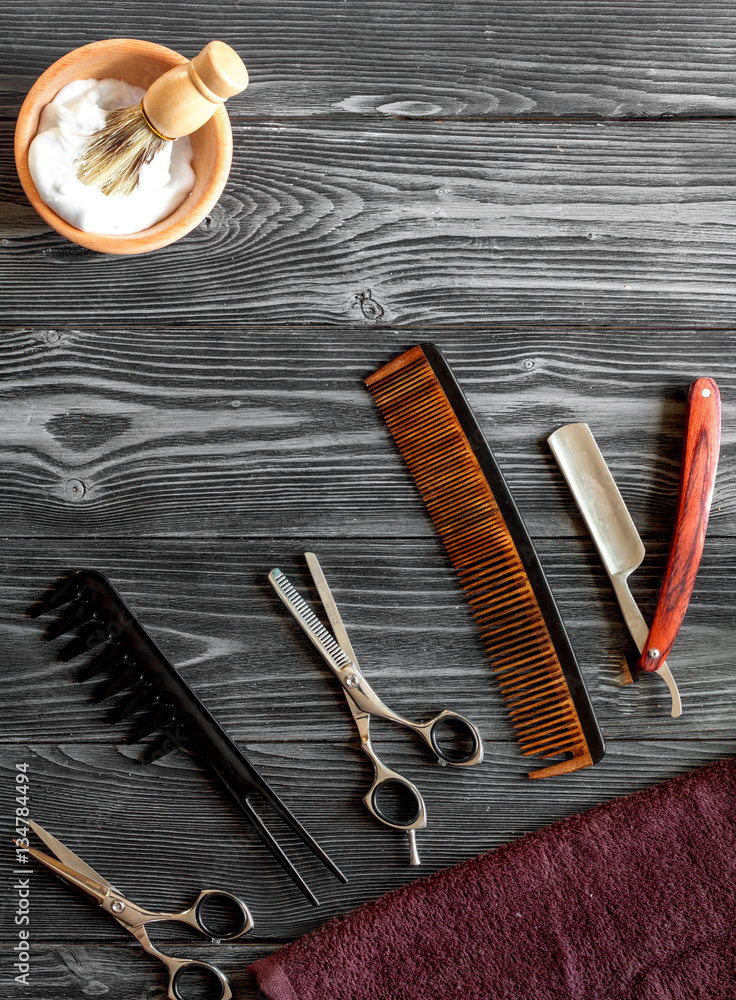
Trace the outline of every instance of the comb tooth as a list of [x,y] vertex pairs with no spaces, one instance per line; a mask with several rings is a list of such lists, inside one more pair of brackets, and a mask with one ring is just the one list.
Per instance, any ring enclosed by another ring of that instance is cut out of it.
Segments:
[[504,692],[509,708],[509,714],[514,724],[521,724],[531,717],[541,721],[547,716],[548,712],[564,711],[564,699],[560,697],[563,693],[559,687],[551,688],[546,687],[542,692],[534,692],[531,696],[524,698],[507,697],[506,692]]
[[568,718],[570,713],[563,699],[554,691],[552,697],[530,699],[525,703],[511,702],[510,715],[514,724],[520,727],[527,726],[532,722],[538,726],[543,725],[545,721],[556,717],[563,718]]
[[91,700],[95,703],[100,703],[112,697],[116,694],[128,687],[136,687],[138,682],[142,680],[145,672],[138,663],[133,662],[121,671],[117,672],[107,681],[96,689]]
[[559,730],[568,730],[572,718],[564,709],[557,706],[555,710],[548,712],[532,713],[521,719],[516,719],[514,723],[519,732],[523,733],[526,740],[533,740],[539,738],[547,738],[550,734]]
[[85,595],[86,588],[77,574],[73,574],[46,595],[28,611],[29,616],[34,619],[47,613],[58,609],[74,601],[82,600]]
[[107,642],[110,637],[106,623],[93,622],[82,629],[78,636],[72,641],[62,648],[58,654],[59,659],[66,662],[85,652],[89,651],[102,643]]
[[84,602],[75,604],[64,614],[48,625],[42,637],[44,641],[51,641],[95,619],[96,609],[92,603]]
[[116,708],[110,713],[107,720],[109,724],[116,724],[124,720],[148,707],[155,705],[157,701],[157,697],[152,691],[150,687],[146,685],[134,693],[132,697]]
[[541,726],[547,720],[557,716],[567,718],[571,715],[571,711],[566,701],[562,696],[563,692],[557,690],[545,691],[543,696],[528,699],[524,702],[510,701],[510,714],[515,725],[523,726],[529,724],[530,720]]
[[[492,629],[481,623],[480,630],[486,648],[498,669],[505,663],[511,665],[525,662],[524,658],[517,656],[516,660],[507,654],[502,657],[499,650],[508,646],[506,641],[507,635],[518,635],[521,644],[522,639],[526,645],[531,645],[533,651],[528,659],[542,663],[548,663],[550,657],[554,655],[554,649],[549,642],[546,636],[539,634],[532,618],[526,613],[519,619],[511,618],[501,630]],[[493,655],[496,650],[498,654]]]
[[553,715],[548,715],[543,718],[533,718],[519,725],[519,730],[525,733],[527,739],[532,739],[541,738],[548,739],[550,735],[559,731],[567,731],[569,720],[567,716],[558,712]]
[[520,741],[523,747],[526,751],[543,755],[547,755],[561,752],[571,744],[571,736],[569,731],[564,728],[559,728],[541,735],[537,738],[527,737]]
[[176,710],[170,706],[161,706],[144,718],[144,720],[128,735],[127,740],[128,744],[134,744],[160,730],[171,728],[176,721],[177,715]]
[[[492,610],[487,607],[487,595],[485,599],[475,610],[475,617],[482,635],[490,640],[495,636],[504,635],[520,626],[524,626],[529,620],[528,610],[522,606],[514,606],[511,597],[498,601],[498,607]],[[474,600],[470,602],[472,608]]]
[[554,756],[569,751],[573,742],[570,738],[570,734],[565,732],[561,732],[540,740],[531,742],[527,741],[524,745],[526,754],[535,754],[544,757]]
[[464,588],[469,594],[473,594],[477,590],[483,595],[489,586],[493,586],[496,580],[499,569],[508,569],[508,565],[504,552],[492,553],[487,554],[482,564],[466,570],[461,574]]
[[140,760],[141,764],[147,765],[161,759],[180,747],[181,741],[179,734],[179,729],[165,731],[160,739],[147,749]]
[[574,755],[574,751],[569,742],[564,745],[555,744],[548,747],[536,748],[529,750],[522,750],[522,756],[528,756],[532,755],[544,758],[556,757],[566,753]]
[[512,683],[516,680],[523,681],[528,678],[544,675],[550,675],[548,658],[543,654],[549,650],[536,648],[532,654],[522,660],[514,659],[513,655],[508,654],[497,658],[493,655],[496,647],[490,643],[485,643],[486,648],[492,658],[494,671],[497,675],[500,683]]
[[554,732],[546,733],[538,739],[533,739],[529,736],[519,740],[522,750],[526,754],[537,754],[541,757],[550,757],[554,754],[563,753],[568,749],[573,741],[570,737],[570,733],[563,729],[559,729]]
[[518,726],[518,730],[522,735],[524,741],[529,744],[541,741],[548,742],[554,734],[568,731],[569,719],[559,715],[555,717],[550,717],[545,720],[538,720],[532,717]]
[[527,739],[521,742],[525,749],[533,753],[545,754],[563,752],[557,748],[569,745],[570,741],[570,734],[565,728],[559,728],[542,734],[536,739]]
[[563,687],[559,679],[540,670],[532,670],[520,675],[510,671],[506,675],[499,678],[499,683],[510,701],[517,705],[521,705],[527,702],[537,700],[541,697],[549,697],[549,692],[552,688],[555,697]]
[[90,662],[78,670],[76,678],[77,682],[84,682],[96,676],[104,670],[108,669],[114,671],[123,666],[127,661],[128,653],[118,645],[104,647],[102,651],[95,655]]
[[494,667],[498,670],[505,664],[510,665],[513,669],[520,661],[524,662],[527,657],[533,658],[539,647],[538,639],[534,633],[529,634],[529,630],[523,628],[512,635],[508,635],[503,641],[499,640],[493,643],[493,653]]

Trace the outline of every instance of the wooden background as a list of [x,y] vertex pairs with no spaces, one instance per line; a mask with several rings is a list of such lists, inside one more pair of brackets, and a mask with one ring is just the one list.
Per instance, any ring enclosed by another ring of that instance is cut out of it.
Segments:
[[[241,1000],[254,1000],[248,962],[374,896],[572,813],[734,753],[736,514],[734,416],[736,14],[731,3],[654,0],[643,7],[600,1],[336,2],[62,4],[28,0],[2,11],[0,113],[1,607],[3,837],[13,836],[15,765],[29,764],[31,814],[135,900],[156,909],[184,907],[201,887],[229,887],[250,902],[256,925],[247,942],[216,950],[183,932],[162,929],[157,936],[180,954],[217,959]],[[15,174],[11,149],[15,116],[32,81],[53,61],[79,44],[114,36],[149,38],[192,56],[211,38],[225,38],[244,56],[253,83],[230,103],[236,152],[228,188],[205,224],[173,246],[133,259],[82,251],[47,229],[27,203]],[[580,660],[609,748],[596,768],[544,782],[530,782],[466,606],[419,498],[361,379],[408,346],[429,339],[443,348],[484,427],[537,546]],[[181,752],[145,769],[84,688],[39,639],[43,626],[24,615],[31,601],[62,573],[82,566],[107,572],[211,710],[351,879],[344,888],[303,850],[288,842],[322,906],[310,908],[202,768]],[[653,611],[675,510],[686,388],[703,373],[717,378],[723,397],[723,444],[713,512],[694,600],[670,661],[683,695],[684,716],[670,720],[665,686],[655,678],[619,687],[620,652],[629,647],[612,591],[545,442],[563,422],[590,423],[648,549],[631,586],[645,613]],[[468,772],[434,767],[415,739],[391,726],[377,726],[375,743],[387,761],[416,780],[427,800],[429,827],[417,838],[424,865],[408,867],[405,839],[371,820],[360,802],[370,777],[340,691],[272,596],[265,575],[276,564],[303,586],[302,551],[318,552],[367,674],[388,704],[412,718],[449,706],[474,718],[486,739],[486,763]],[[31,1000],[111,995],[136,1000],[164,997],[164,971],[112,922],[43,871],[33,871]],[[20,995],[13,977],[14,906],[8,849],[0,904],[3,1000]]]

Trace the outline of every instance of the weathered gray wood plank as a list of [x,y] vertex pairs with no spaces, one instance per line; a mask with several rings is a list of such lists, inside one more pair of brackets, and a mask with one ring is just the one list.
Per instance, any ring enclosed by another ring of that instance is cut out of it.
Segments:
[[431,338],[443,347],[474,408],[534,537],[586,534],[545,439],[563,423],[581,420],[590,423],[642,535],[670,536],[677,492],[686,394],[692,378],[712,374],[722,387],[724,433],[710,535],[736,535],[734,465],[734,333],[547,330],[335,330],[187,329],[6,331],[0,342],[5,395],[0,407],[0,458],[4,479],[0,508],[4,534],[26,537],[183,535],[312,536],[435,536],[418,494],[362,380],[369,373],[417,341]]
[[[29,745],[0,748],[0,771],[7,788],[16,762],[29,762],[29,798],[33,816],[133,900],[155,909],[181,909],[203,887],[220,887],[240,893],[252,910],[255,927],[249,936],[250,944],[287,940],[384,892],[498,846],[553,821],[733,754],[734,738],[723,741],[619,741],[595,768],[539,782],[528,781],[518,770],[510,747],[491,745],[485,763],[468,771],[435,767],[393,746],[387,759],[417,782],[427,802],[428,827],[417,836],[422,866],[410,867],[405,837],[373,821],[360,802],[369,776],[343,746],[299,744],[248,745],[249,754],[312,834],[349,877],[343,886],[292,839],[273,826],[322,904],[312,908],[254,837],[227,798],[209,784],[185,757],[174,755],[144,771],[133,771],[113,748],[66,744],[57,747]],[[126,934],[85,900],[42,869],[29,865],[32,882],[32,936],[35,941],[126,941]],[[0,903],[4,941],[13,940],[10,917],[14,895],[6,890]],[[186,943],[195,938],[178,927],[161,927],[156,939]],[[9,850],[1,861],[7,871],[15,856]],[[12,814],[5,808],[10,837]]]
[[[386,702],[413,719],[448,706],[473,718],[486,740],[511,742],[519,773],[527,772],[468,606],[436,539],[328,540],[304,538],[268,541],[237,539],[5,541],[2,562],[0,629],[4,638],[2,741],[53,743],[69,740],[122,744],[130,727],[106,725],[111,705],[90,703],[96,685],[72,683],[83,657],[70,666],[55,661],[64,640],[42,643],[44,623],[23,617],[28,604],[62,573],[86,566],[108,574],[151,633],[233,738],[243,741],[336,741],[355,746],[356,733],[339,687],[277,600],[266,581],[267,572],[276,565],[319,607],[304,578],[303,550],[318,552],[367,675]],[[537,546],[605,734],[610,740],[728,738],[734,731],[736,625],[730,596],[736,561],[736,542],[726,537],[707,545],[693,600],[670,661],[683,693],[684,715],[677,721],[669,717],[664,683],[646,676],[633,687],[620,687],[621,652],[631,648],[609,584],[589,543],[542,539]],[[631,582],[644,614],[651,615],[667,547],[658,543]],[[379,738],[411,747],[419,760],[426,759],[413,737],[385,724]]]
[[0,224],[0,293],[4,321],[33,326],[149,324],[152,314],[175,325],[260,324],[349,324],[365,327],[473,324],[609,325],[731,327],[734,313],[734,184],[731,166],[736,147],[733,129],[724,123],[638,124],[418,123],[385,125],[238,124],[235,130],[235,162],[228,186],[211,218],[177,244],[142,257],[116,258],[85,251],[47,231],[27,206],[10,162],[10,125],[3,127],[2,201],[6,203]]
[[3,75],[0,110],[11,115],[37,76],[60,55],[88,41],[121,36],[149,38],[192,56],[211,38],[224,38],[244,56],[253,80],[246,94],[231,101],[232,113],[241,116],[319,116],[357,114],[380,117],[733,115],[735,106],[731,79],[736,23],[732,7],[721,0],[711,0],[695,7],[683,0],[656,0],[641,6],[616,4],[610,0],[569,0],[540,6],[527,0],[503,0],[490,6],[482,0],[451,4],[440,0],[402,5],[383,2],[288,2],[212,6],[198,1],[186,7],[165,1],[150,9],[142,6],[100,8],[83,2],[70,9],[32,0],[19,9],[10,5],[4,13]]
[[[583,809],[734,753],[734,439],[733,133],[729,122],[570,122],[579,117],[733,116],[732,69],[736,15],[720,0],[693,9],[682,0],[657,0],[643,8],[570,0],[540,7],[523,0],[455,4],[317,3],[60,7],[32,1],[5,11],[0,86],[0,457],[2,716],[0,760],[5,816],[13,819],[13,767],[30,762],[31,814],[138,901],[156,908],[182,908],[202,886],[221,885],[244,894],[257,921],[248,943],[214,950],[169,927],[156,936],[184,955],[218,959],[242,1000],[256,1000],[246,965],[275,946],[390,889]],[[224,37],[244,54],[253,85],[231,104],[237,154],[226,194],[204,225],[178,244],[145,258],[114,259],[83,252],[50,232],[27,204],[15,176],[11,153],[14,116],[32,80],[54,59],[84,41],[123,34],[153,38],[191,55],[211,37]],[[609,744],[600,765],[553,781],[531,782],[467,608],[424,510],[360,379],[401,350],[425,338],[443,345],[489,437],[537,543]],[[180,752],[144,769],[90,693],[39,639],[42,625],[24,617],[28,605],[58,574],[83,565],[107,571],[206,703],[351,879],[342,888],[289,835],[278,831],[324,904],[309,908],[198,762]],[[670,661],[683,693],[684,717],[669,719],[664,686],[654,677],[621,689],[618,658],[627,641],[617,604],[544,440],[558,425],[576,419],[591,423],[647,544],[648,556],[632,585],[646,615],[652,611],[673,520],[686,387],[700,373],[716,376],[725,398],[723,451],[709,535],[694,598]],[[419,836],[422,869],[408,867],[404,839],[371,820],[360,803],[370,776],[338,687],[269,592],[264,575],[277,563],[307,592],[299,554],[310,547],[321,557],[368,675],[389,704],[417,719],[446,704],[475,719],[486,741],[486,762],[469,772],[437,768],[413,738],[394,727],[376,726],[375,743],[388,762],[417,781],[427,800],[430,827]],[[33,1000],[111,993],[135,1000],[162,993],[163,971],[85,901],[45,872],[33,870]],[[10,851],[4,852],[0,917],[7,970],[13,941]]]
[[[81,944],[62,934],[65,943],[51,944],[33,942],[30,960],[29,987],[15,981],[13,964],[17,957],[10,945],[0,946],[0,955],[5,973],[0,995],[8,999],[22,995],[38,1000],[79,1000],[79,996],[90,997],[111,995],[122,1000],[146,1000],[165,996],[166,973],[162,965],[144,954],[136,944]],[[237,1000],[256,1000],[259,996],[256,983],[246,970],[249,963],[264,957],[273,951],[273,947],[238,945],[204,945],[196,941],[169,949],[176,957],[197,959],[217,965],[227,977]]]

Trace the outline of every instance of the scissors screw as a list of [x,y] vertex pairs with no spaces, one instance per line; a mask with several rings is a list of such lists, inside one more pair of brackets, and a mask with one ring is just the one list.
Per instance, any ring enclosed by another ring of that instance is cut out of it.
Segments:
[[355,675],[349,675],[346,679],[345,683],[348,688],[356,688],[359,682],[358,679]]
[[111,904],[110,908],[112,912],[118,914],[123,912],[125,908],[125,904],[120,900],[114,900]]

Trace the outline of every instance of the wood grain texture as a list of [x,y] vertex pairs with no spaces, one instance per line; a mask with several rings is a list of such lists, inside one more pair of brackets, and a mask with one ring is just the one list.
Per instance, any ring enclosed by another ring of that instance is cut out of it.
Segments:
[[399,5],[382,0],[252,3],[188,4],[186,10],[171,1],[158,3],[154,12],[142,7],[58,7],[45,0],[30,0],[20,8],[9,7],[4,16],[2,111],[11,115],[37,76],[53,61],[80,44],[111,37],[149,38],[191,57],[211,38],[222,38],[240,52],[253,79],[248,91],[233,102],[232,113],[241,116],[333,116],[355,114],[374,117],[589,116],[734,115],[732,69],[736,22],[732,6],[723,0],[709,0],[695,7],[684,0],[654,0],[644,5],[620,4],[607,0],[563,0],[542,6],[527,0],[499,0],[490,6],[482,0],[458,3],[435,0]]
[[[620,741],[596,767],[536,783],[514,771],[510,746],[492,745],[482,766],[462,772],[419,763],[414,756],[392,747],[389,762],[418,783],[427,804],[428,826],[416,836],[422,866],[411,868],[405,834],[389,830],[370,817],[360,801],[367,782],[341,744],[287,744],[247,745],[255,765],[263,769],[294,812],[350,879],[343,886],[286,832],[278,836],[321,901],[319,908],[310,906],[266,851],[258,844],[224,795],[204,785],[203,775],[184,757],[174,756],[141,772],[131,768],[112,747],[73,744],[2,747],[0,773],[7,786],[17,762],[29,762],[29,799],[35,818],[136,903],[161,910],[182,908],[203,888],[223,888],[240,894],[252,911],[254,927],[244,945],[288,940],[387,891],[498,846],[552,822],[733,754],[734,738],[723,741]],[[32,934],[35,941],[127,942],[125,931],[43,869],[32,871]],[[199,937],[174,926],[157,929],[157,940],[187,944]],[[7,930],[14,897],[8,891],[0,902],[0,919]],[[4,881],[13,857],[2,858]]]
[[176,325],[333,324],[372,327],[470,324],[731,327],[734,313],[734,162],[736,137],[730,125],[712,122],[669,124],[416,123],[375,124],[368,130],[346,125],[272,124],[235,125],[233,170],[219,204],[198,228],[170,247],[141,256],[116,259],[84,250],[39,227],[27,209],[10,161],[10,125],[0,129],[5,158],[0,196],[8,204],[9,224],[0,226],[0,286],[5,322],[34,325],[107,325],[113,315],[118,323],[148,326],[153,316]]
[[120,535],[377,536],[434,536],[434,530],[399,454],[362,380],[368,373],[418,340],[434,340],[444,351],[485,433],[533,537],[585,536],[585,529],[545,440],[554,429],[570,421],[588,421],[641,534],[669,537],[675,517],[687,388],[696,375],[710,374],[722,387],[725,431],[708,537],[736,535],[733,420],[736,377],[733,333],[657,332],[646,337],[636,330],[593,335],[586,331],[421,330],[233,330],[205,329],[102,330],[59,329],[6,331],[0,342],[5,395],[0,405],[0,458],[5,477],[0,506],[4,534],[23,537]]
[[[54,944],[34,942],[28,988],[14,982],[12,976],[7,976],[3,996],[8,998],[24,995],[37,1000],[77,1000],[81,997],[103,997],[109,994],[120,1000],[151,1000],[165,997],[166,974],[162,965],[146,955],[134,944],[81,944],[67,940]],[[265,957],[273,951],[274,947],[243,945],[210,945],[187,941],[185,945],[170,948],[176,957],[193,958],[218,965],[227,976],[237,1000],[258,1000],[262,997],[254,980],[246,970],[249,963]],[[0,956],[4,969],[15,972],[12,966],[16,957],[10,945],[1,945]]]
[[[12,832],[14,767],[29,762],[31,814],[135,899],[149,906],[179,908],[210,884],[243,892],[257,920],[249,941],[216,951],[241,1000],[256,1000],[246,965],[278,944],[395,887],[588,807],[734,753],[736,512],[734,460],[734,155],[732,71],[736,16],[725,0],[654,0],[641,8],[594,0],[389,4],[386,0],[195,4],[61,5],[31,0],[4,11],[0,89],[0,524],[1,776],[7,838]],[[192,57],[211,38],[223,38],[245,58],[252,85],[231,103],[236,158],[224,196],[200,226],[177,244],[141,258],[111,258],[85,251],[49,231],[24,198],[10,154],[15,117],[29,86],[55,59],[83,43],[113,36],[148,38]],[[439,343],[467,394],[537,545],[607,740],[608,753],[596,767],[542,782],[530,781],[465,600],[362,378],[422,339]],[[351,878],[343,888],[285,831],[280,834],[323,903],[312,910],[193,758],[177,752],[147,769],[90,697],[95,685],[78,685],[24,612],[57,575],[84,565],[107,572],[213,713]],[[654,610],[675,514],[687,386],[700,374],[716,378],[724,397],[721,461],[700,574],[671,664],[683,696],[683,718],[669,718],[667,689],[655,676],[621,688],[620,655],[629,640],[610,586],[545,441],[554,428],[571,421],[588,421],[647,546],[647,556],[631,587],[647,618]],[[311,599],[300,558],[305,548],[318,552],[368,677],[389,705],[419,719],[444,706],[467,713],[484,735],[486,760],[468,773],[437,767],[411,734],[383,723],[372,734],[382,758],[417,782],[427,802],[429,825],[419,838],[422,869],[408,866],[405,838],[372,821],[360,802],[371,777],[340,690],[266,586],[266,573],[278,564]],[[33,1000],[112,994],[131,1000],[161,996],[162,972],[115,924],[50,875],[33,873]],[[11,892],[0,893],[0,954],[9,962],[15,940]],[[212,957],[199,938],[165,927],[156,938],[185,954]],[[12,853],[0,857],[6,887]]]
[[[277,565],[319,611],[318,600],[307,584],[302,552],[315,550],[331,584],[365,673],[379,694],[393,709],[419,721],[446,707],[470,717],[486,740],[513,743],[517,774],[527,772],[467,603],[437,540],[323,540],[307,537],[279,540],[226,539],[5,541],[2,559],[3,577],[0,628],[4,638],[4,708],[1,740],[42,743],[70,740],[122,745],[131,727],[106,725],[113,703],[93,705],[94,683],[73,683],[84,658],[67,665],[54,658],[64,641],[41,642],[45,621],[25,618],[27,606],[64,572],[85,567],[105,572],[229,735],[240,741],[332,741],[344,744],[347,758],[356,733],[341,690],[267,585],[267,573]],[[690,739],[731,736],[736,683],[733,666],[736,631],[729,594],[736,558],[734,539],[723,539],[705,552],[698,583],[670,665],[682,692],[684,714],[680,720],[669,719],[665,686],[658,677],[645,677],[631,687],[621,687],[621,651],[633,651],[610,584],[589,541],[541,540],[537,547],[606,738]],[[645,565],[632,577],[632,589],[646,617],[652,614],[667,544],[651,547]],[[408,746],[420,762],[430,759],[409,733],[379,722],[376,742]],[[136,759],[141,751],[135,746],[124,753]],[[368,764],[360,758],[359,773],[365,775]]]

